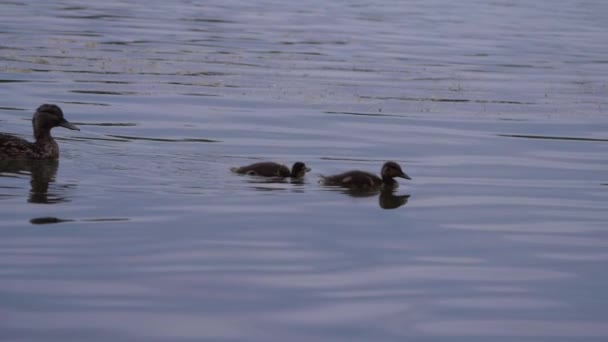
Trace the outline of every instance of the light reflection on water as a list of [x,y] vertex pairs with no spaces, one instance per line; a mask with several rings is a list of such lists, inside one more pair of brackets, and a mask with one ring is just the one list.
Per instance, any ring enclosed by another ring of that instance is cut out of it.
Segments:
[[[57,2],[16,1],[2,5],[0,36],[0,130],[31,138],[31,113],[42,102],[57,102],[82,131],[53,130],[63,155],[59,163],[0,162],[0,340],[241,340],[336,341],[501,339],[511,341],[583,338],[598,341],[608,338],[605,262],[608,256],[606,175],[608,170],[606,102],[606,4],[602,2],[477,2],[418,1],[375,4],[303,2],[224,2],[220,4],[147,2],[88,4],[68,0]],[[358,168],[377,173],[385,160],[397,160],[412,177],[393,192],[355,192],[318,185],[318,176]],[[303,161],[314,169],[300,182],[268,180],[233,175],[228,168],[250,160]]]

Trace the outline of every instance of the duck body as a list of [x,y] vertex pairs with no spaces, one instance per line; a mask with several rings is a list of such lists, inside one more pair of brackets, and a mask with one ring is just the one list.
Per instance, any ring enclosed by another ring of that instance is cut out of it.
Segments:
[[34,143],[28,142],[27,140],[7,134],[0,133],[0,160],[21,159],[58,159],[59,155],[59,150],[58,145],[55,140],[50,137],[50,139],[46,139],[38,140]]
[[12,135],[0,133],[0,160],[23,159],[49,159],[51,160],[59,158],[59,146],[50,134],[51,129],[59,126],[74,130],[79,130],[76,126],[67,121],[64,117],[62,111],[58,106],[50,104],[44,104],[38,108],[32,119],[32,123],[35,140],[34,144],[26,140]]
[[358,170],[354,170],[330,176],[321,176],[321,182],[323,185],[334,186],[339,186],[348,188],[363,189],[394,189],[399,186],[398,182],[393,179],[396,177],[407,179],[411,179],[408,175],[403,172],[401,168],[397,163],[389,161],[384,164],[381,171],[381,177],[369,172]]
[[244,174],[265,177],[274,177],[285,178],[289,177],[296,178],[300,178],[304,176],[306,172],[311,171],[303,162],[295,162],[291,170],[285,165],[274,162],[259,162],[245,166],[231,168],[232,171],[239,174]]
[[328,176],[322,176],[322,184],[327,185],[340,186],[352,188],[380,188],[382,185],[382,179],[376,175],[369,172],[358,170],[353,170],[345,172],[339,174]]

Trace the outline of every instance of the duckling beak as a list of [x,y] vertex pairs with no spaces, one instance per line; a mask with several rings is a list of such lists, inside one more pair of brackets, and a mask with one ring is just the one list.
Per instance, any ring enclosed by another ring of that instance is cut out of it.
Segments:
[[411,178],[404,172],[402,172],[401,175],[397,176],[405,179],[411,180]]
[[59,122],[59,126],[70,129],[71,130],[76,130],[80,131],[80,129],[78,127],[64,119],[60,124]]

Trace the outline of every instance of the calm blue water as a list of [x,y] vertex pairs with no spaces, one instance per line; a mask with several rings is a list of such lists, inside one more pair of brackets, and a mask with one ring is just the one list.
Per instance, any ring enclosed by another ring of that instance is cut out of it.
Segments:
[[[41,103],[56,103],[82,131],[54,130],[62,155],[59,163],[0,163],[0,340],[15,341],[406,341],[605,341],[608,337],[608,57],[608,1],[383,1],[371,3],[348,1],[226,1],[216,4],[193,1],[106,1],[95,4],[78,1],[7,1],[0,3],[0,130],[31,139],[31,115]],[[385,160],[397,160],[414,180],[403,181],[397,192],[364,196],[319,186],[317,176],[357,168],[377,172]],[[233,175],[228,168],[260,160],[303,161],[313,168],[303,183],[273,182]]]

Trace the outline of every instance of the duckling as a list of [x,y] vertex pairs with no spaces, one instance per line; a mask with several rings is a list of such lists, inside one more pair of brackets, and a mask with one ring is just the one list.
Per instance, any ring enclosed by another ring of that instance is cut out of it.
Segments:
[[396,162],[388,161],[383,166],[381,170],[381,178],[371,173],[357,170],[349,171],[340,174],[329,176],[321,176],[321,183],[325,185],[341,186],[350,188],[389,189],[395,189],[400,185],[392,178],[397,177],[412,180],[409,176],[403,172],[400,166]]
[[56,105],[52,104],[42,104],[36,111],[33,117],[32,121],[34,136],[36,141],[32,143],[18,137],[6,134],[0,134],[0,160],[17,159],[59,159],[59,150],[58,145],[51,135],[50,132],[52,128],[59,126],[74,130],[79,130],[79,128],[69,122],[64,118],[62,110]]
[[308,172],[312,170],[302,162],[295,162],[290,171],[287,166],[273,162],[258,162],[250,165],[239,167],[234,167],[230,170],[236,173],[266,177],[279,177],[284,178],[288,177],[295,178],[301,178]]

